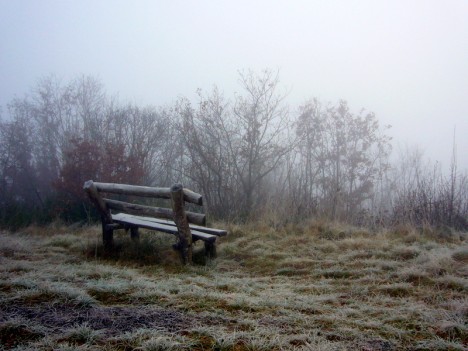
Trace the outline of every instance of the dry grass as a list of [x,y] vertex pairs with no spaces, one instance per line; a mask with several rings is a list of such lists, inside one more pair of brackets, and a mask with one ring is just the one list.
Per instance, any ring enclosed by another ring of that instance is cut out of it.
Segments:
[[292,226],[276,229],[265,226],[232,226],[229,236],[219,241],[218,259],[191,267],[181,267],[177,257],[171,250],[172,238],[165,234],[143,233],[140,244],[136,245],[122,235],[117,235],[117,250],[108,255],[100,248],[98,227],[71,231],[63,227],[31,228],[21,233],[0,233],[0,342],[3,349],[28,350],[348,350],[467,350],[468,280],[466,234],[460,233],[449,237],[405,227],[386,232],[372,233],[361,229],[323,223],[312,223],[306,226]]

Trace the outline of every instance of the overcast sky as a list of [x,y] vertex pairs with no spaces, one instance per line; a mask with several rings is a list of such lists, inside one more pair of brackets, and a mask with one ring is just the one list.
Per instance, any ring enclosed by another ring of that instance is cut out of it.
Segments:
[[6,104],[16,96],[21,98],[44,76],[54,74],[66,81],[82,74],[91,75],[101,80],[110,95],[118,94],[121,100],[144,105],[168,105],[180,96],[193,97],[197,87],[209,91],[215,84],[229,97],[239,88],[237,78],[239,69],[279,69],[282,85],[291,91],[287,102],[294,108],[314,96],[325,102],[335,102],[344,98],[355,112],[363,108],[375,112],[382,124],[392,124],[390,134],[402,145],[419,145],[433,161],[438,160],[447,168],[450,160],[454,127],[456,126],[459,167],[468,169],[468,0],[340,1],[240,1],[205,0],[130,1],[0,0],[0,102],[5,117]]

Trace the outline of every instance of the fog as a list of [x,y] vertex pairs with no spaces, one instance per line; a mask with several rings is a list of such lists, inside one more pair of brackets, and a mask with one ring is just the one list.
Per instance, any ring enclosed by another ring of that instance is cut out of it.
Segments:
[[394,139],[394,147],[418,145],[431,160],[441,162],[444,167],[449,167],[455,127],[459,169],[468,169],[468,138],[464,137],[468,129],[468,20],[468,1],[300,1],[290,2],[268,1],[158,1],[18,1],[0,0],[0,104],[5,118],[7,105],[13,98],[25,96],[41,77],[53,74],[65,81],[82,74],[98,77],[110,94],[117,94],[120,99],[142,105],[169,105],[182,95],[193,100],[197,87],[209,90],[216,84],[227,97],[239,90],[238,70],[268,68],[279,71],[281,85],[288,93],[287,102],[293,109],[313,97],[334,103],[341,99],[346,100],[354,112],[364,108],[375,113],[381,123],[393,125],[389,133]]

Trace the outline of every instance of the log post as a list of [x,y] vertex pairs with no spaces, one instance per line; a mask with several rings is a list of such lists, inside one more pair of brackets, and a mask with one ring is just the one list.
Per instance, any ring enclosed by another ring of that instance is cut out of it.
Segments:
[[206,241],[204,242],[205,252],[205,256],[210,259],[212,259],[216,258],[217,254],[216,251],[216,247],[214,242],[210,242]]
[[184,205],[184,199],[183,186],[180,184],[174,184],[171,188],[172,210],[173,208],[174,221],[178,229],[179,242],[177,246],[180,251],[183,264],[192,264],[192,237],[191,233],[185,212]]
[[130,228],[130,232],[132,241],[137,242],[138,242],[140,237],[139,235],[139,231],[138,227],[133,226]]
[[109,249],[113,247],[113,228],[109,225],[112,224],[112,217],[110,212],[108,208],[99,193],[97,189],[92,180],[90,180],[86,182],[85,181],[83,189],[87,192],[88,196],[100,213],[102,225],[103,240],[104,248]]

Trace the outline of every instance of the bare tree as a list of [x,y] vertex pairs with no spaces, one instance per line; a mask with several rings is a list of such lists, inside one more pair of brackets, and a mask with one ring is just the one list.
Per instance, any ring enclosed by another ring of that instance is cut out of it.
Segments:
[[[37,186],[37,180],[34,169],[33,148],[33,130],[28,109],[23,109],[17,108],[17,104],[12,104],[9,108],[11,120],[7,122],[0,121],[0,219],[2,223],[15,226],[23,220],[16,217],[33,208],[43,206],[43,197]],[[24,211],[17,211],[21,207]],[[31,218],[26,218],[26,223]]]
[[107,112],[104,122],[107,130],[106,143],[124,144],[126,155],[132,159],[140,160],[141,167],[144,171],[144,176],[141,180],[146,184],[151,184],[160,180],[161,172],[161,160],[162,154],[165,148],[166,139],[170,128],[170,120],[166,113],[161,109],[159,110],[153,107],[141,108],[131,104],[121,107],[119,106],[110,108]]
[[233,103],[226,102],[216,89],[206,98],[199,92],[199,103],[196,109],[186,100],[179,101],[178,109],[182,122],[182,133],[190,159],[189,167],[191,176],[205,192],[212,208],[219,209],[219,215],[234,211],[243,218],[250,215],[252,210],[258,206],[264,194],[264,181],[269,174],[275,170],[291,148],[284,132],[289,128],[288,109],[283,103],[284,95],[278,94],[279,75],[269,71],[265,71],[258,75],[251,71],[240,73],[241,94],[237,95]]
[[233,133],[228,142],[228,146],[233,157],[236,172],[241,185],[244,201],[243,207],[245,214],[249,214],[253,207],[257,205],[261,198],[263,181],[265,177],[275,170],[293,146],[286,138],[290,125],[289,118],[289,111],[284,102],[286,94],[279,94],[279,74],[265,69],[260,75],[250,71],[240,73],[240,82],[244,94],[236,96],[233,112]]
[[392,204],[392,224],[409,223],[419,226],[427,225],[436,226],[448,226],[465,231],[468,227],[468,175],[457,172],[455,145],[454,143],[454,151],[448,174],[444,173],[439,162],[432,163],[424,159],[422,151],[415,149],[405,149],[401,154],[394,168],[393,175],[393,184],[394,194]]
[[235,172],[234,155],[230,152],[229,143],[234,132],[230,123],[231,115],[228,104],[215,87],[210,96],[204,97],[202,91],[198,91],[199,101],[195,110],[186,98],[179,101],[177,109],[181,117],[181,135],[185,143],[189,159],[187,176],[203,191],[210,214],[221,217],[227,217],[238,205],[237,181]]
[[352,219],[368,199],[372,197],[374,184],[379,173],[385,171],[388,166],[387,156],[390,150],[390,138],[381,132],[378,122],[374,114],[363,111],[356,115],[351,113],[346,102],[341,100],[337,106],[329,106],[324,109],[316,99],[299,108],[301,112],[297,124],[297,133],[300,138],[299,149],[301,160],[304,164],[302,177],[304,184],[308,203],[318,203],[323,213],[327,213],[333,218]]

